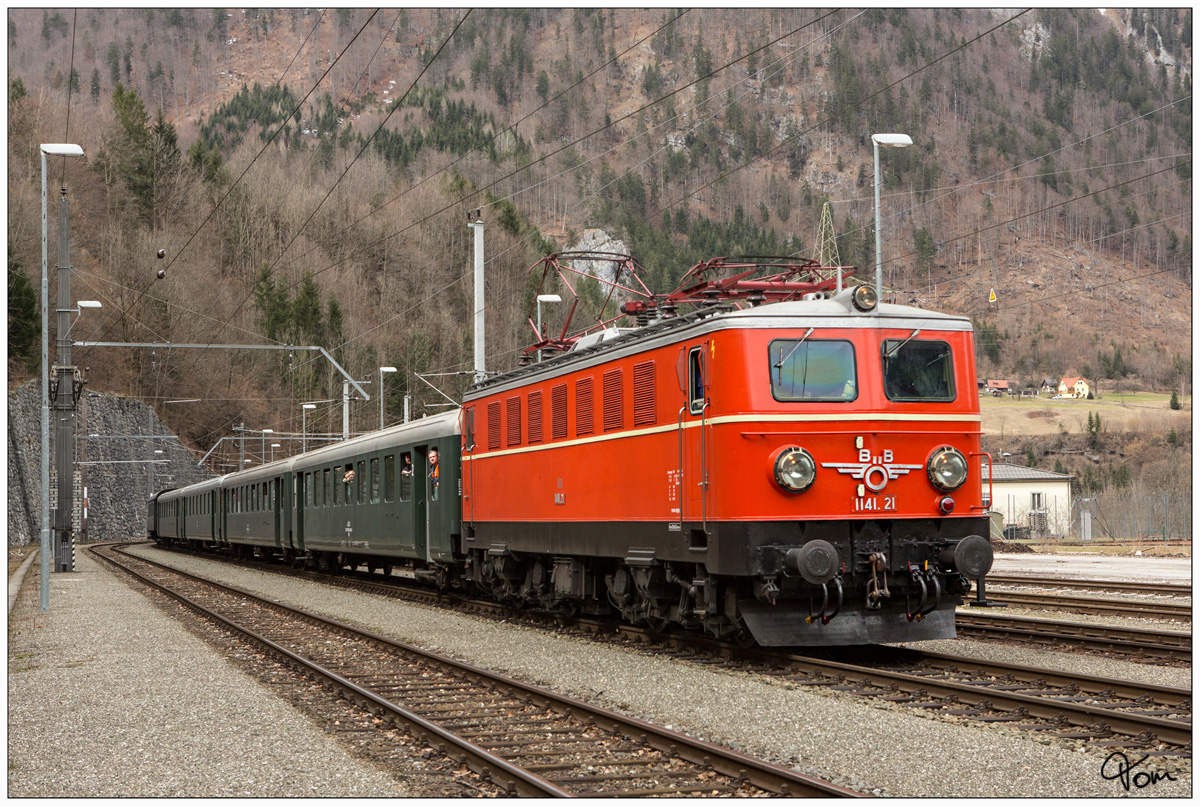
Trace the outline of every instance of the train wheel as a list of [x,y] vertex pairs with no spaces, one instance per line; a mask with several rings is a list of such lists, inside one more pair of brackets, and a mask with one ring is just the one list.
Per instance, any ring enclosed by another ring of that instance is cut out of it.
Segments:
[[391,563],[383,563],[381,566],[382,571],[384,576],[389,576],[392,574],[393,566]]
[[646,619],[646,626],[649,632],[656,634],[662,634],[667,631],[671,623],[669,618],[658,616],[651,616]]

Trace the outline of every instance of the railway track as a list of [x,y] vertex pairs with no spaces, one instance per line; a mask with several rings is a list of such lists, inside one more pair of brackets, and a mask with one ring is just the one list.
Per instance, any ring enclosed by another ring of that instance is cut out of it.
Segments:
[[1087,614],[1156,619],[1190,623],[1192,611],[1191,604],[1137,600],[1101,599],[1003,590],[988,587],[987,596],[991,601],[1033,608],[1065,611]]
[[1079,623],[1012,616],[986,615],[959,610],[955,619],[960,638],[985,638],[1022,641],[1059,648],[1069,646],[1128,656],[1141,660],[1167,661],[1177,663],[1190,663],[1192,655],[1191,633],[1161,630],[1121,627],[1092,623]]
[[1068,579],[1034,576],[989,574],[986,579],[988,585],[1029,586],[1049,588],[1092,590],[1119,593],[1167,595],[1190,598],[1192,589],[1190,585],[1171,583],[1151,583],[1102,580]]
[[537,796],[601,796],[713,795],[858,796],[862,794],[610,711],[296,609],[108,547],[92,547],[95,555],[258,647],[282,657],[286,663],[375,714],[381,724],[380,739],[393,727],[415,737],[496,787],[498,794]]
[[[574,621],[575,625],[605,637],[651,644],[647,651],[662,652],[664,644],[677,660],[704,663],[729,663],[733,669],[758,674],[785,685],[808,686],[889,701],[903,707],[959,718],[969,718],[1065,740],[1081,740],[1104,748],[1136,750],[1140,754],[1190,759],[1190,691],[1010,664],[984,662],[891,647],[873,647],[859,652],[860,660],[849,662],[855,651],[828,651],[836,657],[829,659],[739,647],[685,634],[662,635],[634,627],[616,627],[610,622]],[[362,574],[339,577],[313,575],[316,581],[427,601],[437,595],[430,592],[405,590]],[[468,602],[469,609],[512,617],[512,611],[493,604]],[[1119,637],[1105,639],[1102,648],[1128,647],[1130,635],[1152,631],[1126,631]],[[986,625],[1037,620],[995,616],[978,616]],[[1086,631],[1075,639],[1089,643],[1095,640],[1096,625],[1065,625]],[[1182,647],[1190,647],[1190,639],[1183,633],[1162,633]],[[960,613],[963,622],[976,620],[974,614]],[[1061,643],[1047,634],[1041,641]],[[1065,622],[1046,622],[1060,628]],[[1022,632],[1015,639],[1029,640]]]
[[796,685],[822,687],[894,703],[901,706],[949,716],[963,717],[1062,739],[1084,740],[1109,750],[1134,750],[1145,755],[1191,758],[1191,690],[1050,670],[1031,666],[982,661],[917,650],[874,646],[868,662],[854,663],[805,655],[766,653],[763,658],[771,664],[785,664],[762,672]]

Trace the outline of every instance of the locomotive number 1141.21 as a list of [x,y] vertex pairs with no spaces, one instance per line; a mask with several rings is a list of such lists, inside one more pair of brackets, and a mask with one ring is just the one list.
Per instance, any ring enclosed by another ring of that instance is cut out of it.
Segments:
[[896,511],[896,496],[890,496],[872,497],[856,497],[853,501],[853,510],[857,512],[868,511]]

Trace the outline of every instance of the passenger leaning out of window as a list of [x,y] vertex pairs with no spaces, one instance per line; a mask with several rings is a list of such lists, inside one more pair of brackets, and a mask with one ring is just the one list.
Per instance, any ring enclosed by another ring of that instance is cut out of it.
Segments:
[[439,475],[438,452],[436,448],[429,448],[428,457],[430,467],[429,474],[430,484],[432,492],[432,499],[437,501],[438,495]]

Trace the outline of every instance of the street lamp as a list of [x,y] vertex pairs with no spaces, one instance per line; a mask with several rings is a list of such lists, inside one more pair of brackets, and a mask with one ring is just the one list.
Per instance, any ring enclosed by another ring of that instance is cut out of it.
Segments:
[[903,134],[891,134],[881,133],[871,135],[874,146],[875,207],[875,212],[876,294],[876,299],[882,302],[881,258],[880,203],[879,177],[880,173],[879,156],[879,146],[897,148],[910,146],[913,142],[910,136]]
[[302,403],[302,453],[307,451],[306,434],[306,415],[308,410],[316,409],[316,405],[312,403]]
[[[43,612],[49,610],[50,526],[49,505],[49,458],[50,450],[49,427],[49,401],[48,288],[48,257],[47,198],[46,177],[47,155],[79,157],[85,156],[82,148],[74,144],[40,144],[42,203],[41,208],[42,230],[41,324],[42,334],[41,377],[42,382],[41,395],[41,536],[40,544],[41,596],[40,606]],[[59,304],[69,304],[69,300],[61,300]]]
[[281,447],[280,443],[271,443],[270,447],[271,449],[270,457],[270,461],[273,462],[274,449]]
[[[562,301],[561,296],[557,294],[539,294],[537,297],[537,333],[539,342],[543,341],[541,309],[542,302],[552,302],[556,303]],[[537,361],[540,363],[542,359],[542,351],[539,347]]]
[[262,456],[265,463],[266,459],[266,434],[274,433],[272,429],[267,428],[261,430],[262,448]]
[[378,395],[380,403],[380,429],[382,430],[384,426],[384,400],[385,396],[383,390],[383,373],[394,373],[398,371],[396,367],[392,366],[379,366],[380,379],[380,383]]

